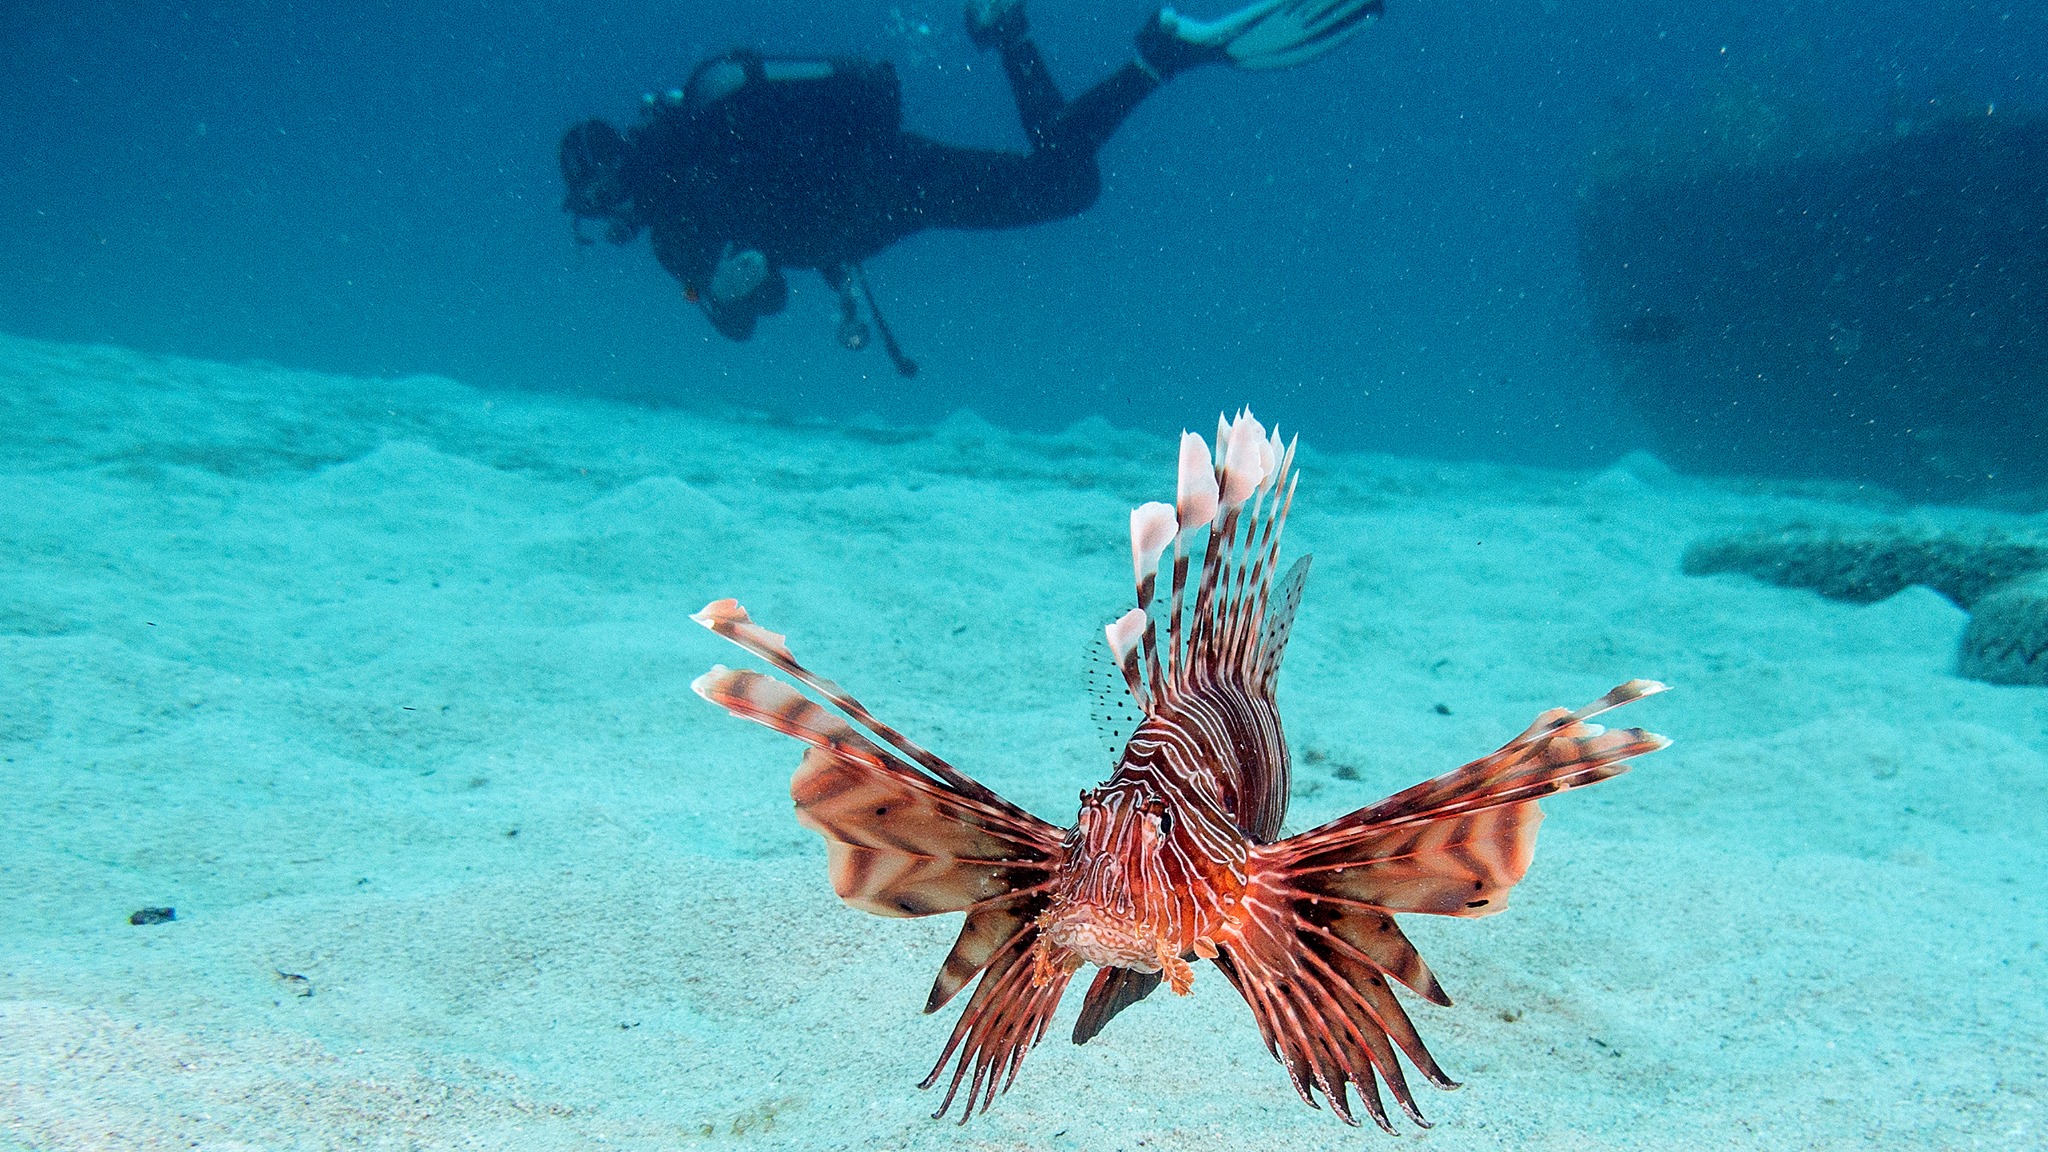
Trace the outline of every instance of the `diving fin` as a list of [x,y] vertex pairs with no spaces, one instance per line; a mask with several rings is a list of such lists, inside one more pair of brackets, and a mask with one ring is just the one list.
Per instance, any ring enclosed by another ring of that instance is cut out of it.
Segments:
[[1227,62],[1246,69],[1281,68],[1303,63],[1332,50],[1384,12],[1384,0],[1256,0],[1242,9],[1210,22],[1185,17],[1171,7],[1163,8],[1139,36],[1140,55],[1164,77],[1198,63]]

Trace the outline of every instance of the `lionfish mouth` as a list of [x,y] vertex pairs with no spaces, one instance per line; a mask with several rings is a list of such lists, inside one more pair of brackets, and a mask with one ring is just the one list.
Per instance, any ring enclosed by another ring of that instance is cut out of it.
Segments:
[[1050,919],[1043,930],[1048,941],[1077,955],[1087,962],[1098,966],[1128,968],[1146,972],[1160,971],[1163,942],[1159,934],[1121,920],[1109,917],[1094,909],[1083,906],[1069,909]]

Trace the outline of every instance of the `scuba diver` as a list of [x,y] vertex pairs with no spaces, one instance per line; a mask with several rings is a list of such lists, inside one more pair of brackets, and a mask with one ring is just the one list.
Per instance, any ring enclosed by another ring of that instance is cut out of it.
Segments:
[[1001,229],[1052,221],[1081,213],[1100,196],[1097,151],[1143,99],[1179,72],[1213,62],[1248,68],[1284,67],[1322,56],[1382,13],[1383,0],[1259,0],[1219,21],[1199,22],[1162,8],[1138,31],[1134,58],[1071,102],[1060,95],[1028,33],[1022,0],[968,0],[965,18],[974,45],[999,52],[1030,147],[1025,154],[942,144],[901,129],[900,87],[890,63],[844,59],[776,59],[741,50],[704,62],[681,89],[644,97],[642,120],[623,135],[601,118],[571,126],[561,143],[560,164],[579,244],[583,220],[603,220],[608,241],[626,245],[646,229],[656,257],[721,334],[738,341],[752,336],[759,318],[784,309],[788,291],[783,268],[815,268],[839,297],[841,344],[858,350],[870,340],[856,288],[899,374],[916,372],[874,307],[860,264],[893,243],[926,228]]

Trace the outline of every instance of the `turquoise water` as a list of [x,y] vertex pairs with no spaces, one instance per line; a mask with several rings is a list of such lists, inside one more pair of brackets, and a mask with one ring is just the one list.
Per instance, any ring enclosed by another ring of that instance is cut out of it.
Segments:
[[[1074,1047],[1075,993],[994,1110],[959,1128],[919,1088],[959,1010],[920,1015],[956,917],[880,920],[842,905],[790,800],[799,747],[700,701],[690,684],[715,663],[760,666],[689,619],[729,595],[894,726],[1058,826],[1115,762],[1097,716],[1102,626],[1130,607],[1129,510],[1174,493],[1176,433],[1248,404],[1304,445],[1286,556],[1315,555],[1278,696],[1296,772],[1285,832],[1303,831],[1500,747],[1546,708],[1579,706],[1634,676],[1674,685],[1614,717],[1673,739],[1619,779],[1551,799],[1533,867],[1500,916],[1403,921],[1455,1003],[1408,1007],[1458,1091],[1416,1090],[1433,1130],[1401,1122],[1400,1147],[1537,1150],[2048,1149],[2048,687],[2048,576],[1960,596],[2003,546],[2047,548],[2048,15],[1965,0],[1676,5],[1594,0],[1444,7],[1393,0],[1380,27],[1314,66],[1270,74],[1197,70],[1150,97],[1102,152],[1103,199],[1079,218],[1006,233],[923,233],[868,261],[867,276],[921,375],[836,344],[834,298],[808,273],[749,344],[717,338],[646,249],[572,242],[555,157],[566,124],[615,118],[731,46],[892,59],[909,127],[952,143],[1023,146],[998,69],[967,42],[953,1],[283,6],[237,0],[182,7],[116,1],[10,9],[0,119],[0,807],[0,1149],[1333,1149],[1390,1143],[1301,1105],[1236,993],[1205,963],[1186,999],[1157,994]],[[1030,0],[1033,32],[1069,94],[1119,65],[1150,6]],[[1751,575],[1687,575],[1694,544],[1789,529]],[[1970,680],[1957,656],[1995,617],[2021,682]],[[1889,538],[1943,564],[1866,595],[1900,570]],[[1863,541],[1823,564],[1792,547],[1817,532]]]
[[[707,707],[686,686],[712,662],[748,662],[686,616],[730,593],[890,721],[1033,811],[1059,823],[1110,764],[1090,718],[1086,653],[1100,621],[1128,603],[1125,510],[1171,490],[1172,441],[1087,421],[1055,436],[1006,432],[965,416],[930,428],[810,426],[489,392],[435,378],[351,379],[8,340],[0,348],[7,406],[0,859],[12,894],[0,923],[0,1121],[24,1148],[256,1147],[1322,1148],[1382,1142],[1299,1105],[1228,986],[1204,964],[1188,1000],[1155,996],[1076,1049],[1064,1015],[995,1110],[964,1128],[931,1121],[921,1078],[952,1020],[918,1014],[953,920],[881,921],[840,906],[825,880],[821,847],[787,810],[794,745]],[[2041,1144],[2044,825],[2048,736],[2040,689],[1976,684],[1951,672],[1964,613],[1924,588],[1860,607],[1738,578],[1681,575],[1688,542],[1762,519],[1871,522],[1892,512],[1838,492],[1681,479],[1641,455],[1599,471],[1538,470],[1317,452],[1309,429],[1289,548],[1317,555],[1279,695],[1298,769],[1288,830],[1302,829],[1496,747],[1545,706],[1579,704],[1635,674],[1677,686],[1626,711],[1677,742],[1617,781],[1552,799],[1534,869],[1499,917],[1409,924],[1456,1006],[1412,1010],[1460,1092],[1420,1091],[1436,1129],[1406,1142],[1444,1148],[2019,1148]],[[1927,528],[2039,530],[2038,518],[1919,510]],[[131,912],[175,906],[174,922],[134,927]]]

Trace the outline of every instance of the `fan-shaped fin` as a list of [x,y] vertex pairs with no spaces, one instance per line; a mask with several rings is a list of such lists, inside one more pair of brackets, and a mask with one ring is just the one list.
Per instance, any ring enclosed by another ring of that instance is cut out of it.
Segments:
[[822,695],[883,742],[915,761],[915,766],[855,731],[852,725],[788,685],[756,672],[715,667],[692,685],[707,700],[810,745],[790,784],[799,822],[825,836],[833,888],[849,905],[882,916],[916,916],[965,911],[968,917],[931,990],[926,1011],[937,1010],[979,976],[979,982],[926,1086],[933,1084],[957,1052],[956,1070],[939,1114],[948,1110],[971,1070],[963,1119],[988,1105],[1010,1082],[1027,1050],[1041,1039],[1077,961],[1036,955],[1036,920],[1064,854],[1064,831],[1028,814],[877,720],[844,690],[799,665],[782,637],[755,624],[737,603],[726,599],[707,606],[693,618],[765,659]]
[[937,1011],[986,968],[990,961],[1021,932],[1029,928],[1046,901],[1042,895],[1028,894],[1008,900],[989,903],[971,910],[931,989],[924,1012],[929,1014]]
[[1310,555],[1303,555],[1296,560],[1275,588],[1263,622],[1255,673],[1260,687],[1270,695],[1272,679],[1279,671],[1311,562]]
[[1475,917],[1496,911],[1529,867],[1539,816],[1537,797],[1609,778],[1626,770],[1628,758],[1665,747],[1665,740],[1637,729],[1606,731],[1585,721],[1594,714],[1663,689],[1651,681],[1632,681],[1578,712],[1550,711],[1512,742],[1490,755],[1311,831],[1251,848],[1241,926],[1220,940],[1220,966],[1245,998],[1268,1043],[1307,1103],[1319,1092],[1341,1118],[1352,1121],[1348,1092],[1354,1088],[1374,1122],[1392,1131],[1377,1089],[1382,1083],[1412,1120],[1422,1122],[1396,1052],[1440,1088],[1453,1086],[1431,1056],[1387,980],[1391,976],[1439,1005],[1450,1003],[1441,986],[1393,920],[1398,911]]
[[851,906],[883,916],[918,916],[961,911],[1047,883],[1061,853],[1056,842],[1011,833],[1006,816],[904,770],[895,772],[881,763],[818,747],[807,752],[790,786],[799,822],[827,838],[831,879],[836,892]]
[[928,1089],[937,1084],[949,1062],[955,1066],[948,1089],[934,1118],[942,1117],[952,1108],[964,1080],[969,1084],[960,1120],[963,1124],[977,1111],[985,1111],[997,1095],[1008,1089],[1024,1056],[1042,1038],[1074,969],[1064,963],[1035,963],[1038,930],[1032,926],[1012,937],[988,962],[981,979],[927,1079],[919,1086]]

